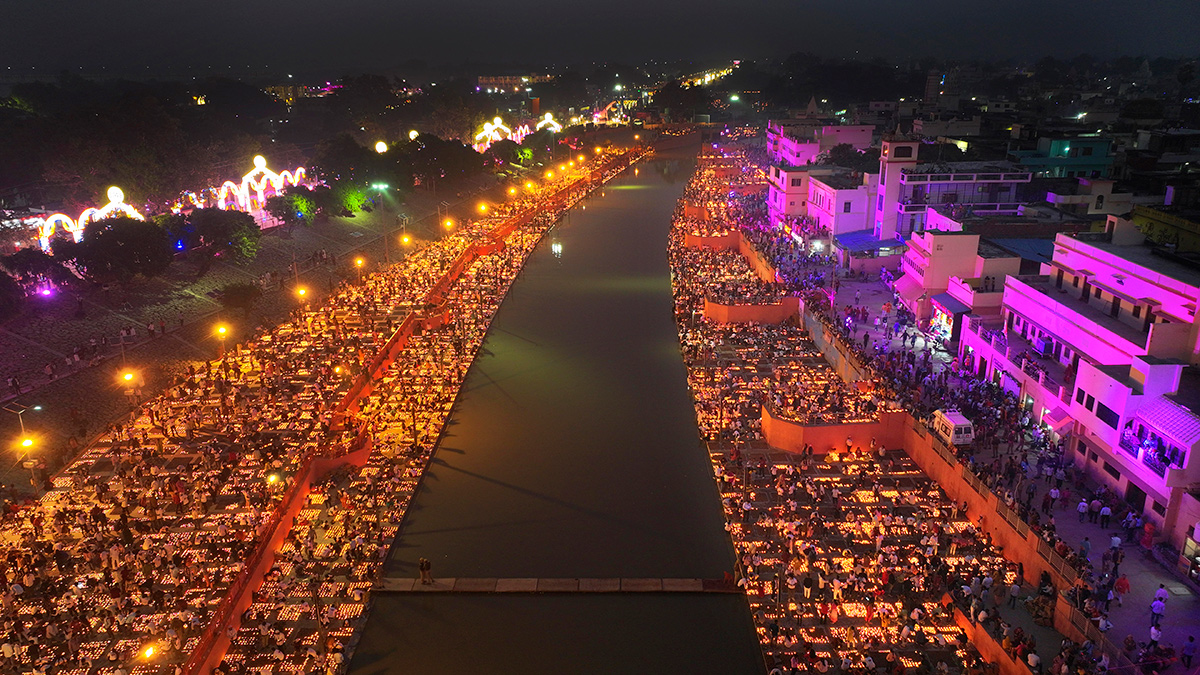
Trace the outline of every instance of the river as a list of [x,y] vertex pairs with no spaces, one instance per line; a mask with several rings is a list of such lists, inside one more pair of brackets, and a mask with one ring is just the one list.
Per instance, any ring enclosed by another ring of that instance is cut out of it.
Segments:
[[[414,578],[418,556],[431,559],[435,578],[718,578],[734,569],[733,550],[726,535],[709,461],[700,443],[673,320],[666,247],[671,214],[694,165],[695,147],[663,152],[617,178],[566,215],[533,254],[496,316],[386,565],[385,575]],[[378,594],[349,671],[355,675],[374,673],[761,673],[762,662],[747,603],[737,594],[382,594]]]

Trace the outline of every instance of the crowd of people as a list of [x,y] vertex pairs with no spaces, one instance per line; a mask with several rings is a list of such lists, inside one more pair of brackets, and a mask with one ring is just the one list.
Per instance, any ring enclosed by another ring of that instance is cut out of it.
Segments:
[[[515,200],[489,217],[408,254],[400,262],[337,289],[321,308],[297,308],[288,322],[229,348],[219,360],[194,363],[163,395],[146,402],[56,475],[40,500],[6,505],[0,524],[0,569],[6,584],[0,595],[0,673],[173,673],[223,618],[216,611],[233,588],[254,587],[254,603],[240,618],[222,674],[277,667],[279,672],[339,672],[371,584],[493,312],[530,251],[563,210],[641,156],[636,152],[602,154],[603,171],[561,178],[564,188],[542,199]],[[253,559],[311,460],[347,454],[365,437],[371,447],[364,467],[337,470],[312,491],[289,531],[266,580],[252,577],[246,563]],[[355,381],[367,372],[406,317],[436,304],[450,319],[414,334],[367,399],[346,405]],[[472,243],[493,246],[446,282],[447,275]],[[504,222],[520,224],[494,245],[494,231]]]
[[[1060,592],[1051,585],[1023,598],[1021,564],[1005,560],[980,528],[901,452],[847,442],[846,447],[814,448],[783,456],[767,449],[759,430],[763,405],[802,423],[820,425],[872,420],[884,408],[915,410],[918,415],[954,405],[978,418],[976,454],[991,450],[1000,460],[997,476],[1038,476],[1052,462],[1052,448],[1027,431],[1031,426],[1016,405],[993,387],[935,369],[931,359],[882,340],[857,347],[861,361],[872,365],[874,377],[854,386],[842,383],[798,325],[718,324],[705,320],[695,304],[737,264],[686,246],[685,235],[695,227],[682,221],[683,203],[669,243],[677,323],[701,432],[709,442],[731,534],[741,560],[738,584],[747,588],[763,648],[776,673],[845,670],[901,672],[910,666],[940,672],[980,672],[986,668],[955,620],[956,611],[977,630],[989,630],[1012,657],[1039,673],[1044,667],[1034,638],[1005,619],[1006,612]],[[820,269],[827,261],[806,255],[798,238],[769,230],[757,210],[738,206],[739,197],[712,185],[705,187],[735,203],[722,211],[739,217],[736,227],[768,260],[803,280],[793,290],[809,294],[805,306],[819,308],[824,286],[838,283]],[[1068,643],[1041,646],[1041,650],[1062,647],[1048,668],[1085,675],[1108,667],[1095,645]],[[834,311],[827,303],[822,316],[829,331],[849,337],[873,318],[854,305]],[[1000,457],[1000,443],[1013,443],[1022,452]],[[986,477],[985,458],[963,455]]]

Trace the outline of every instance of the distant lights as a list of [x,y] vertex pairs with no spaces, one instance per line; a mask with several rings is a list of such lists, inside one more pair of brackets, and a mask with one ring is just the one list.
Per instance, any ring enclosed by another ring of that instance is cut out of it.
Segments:
[[386,153],[388,150],[388,146],[386,142],[380,140],[375,144],[374,148],[377,153],[382,154]]

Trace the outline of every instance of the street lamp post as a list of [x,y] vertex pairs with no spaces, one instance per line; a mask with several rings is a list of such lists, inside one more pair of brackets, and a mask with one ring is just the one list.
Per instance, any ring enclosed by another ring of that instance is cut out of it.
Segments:
[[358,281],[361,286],[363,278],[362,277],[362,269],[365,262],[364,258],[359,257],[355,259],[355,264],[358,271]]
[[225,354],[225,341],[228,331],[227,325],[220,325],[215,329],[219,340],[219,354],[218,358],[223,358]]

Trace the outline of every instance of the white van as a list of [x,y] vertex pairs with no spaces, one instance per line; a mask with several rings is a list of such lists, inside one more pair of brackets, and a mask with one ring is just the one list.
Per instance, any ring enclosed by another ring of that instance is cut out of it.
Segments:
[[957,446],[962,445],[970,445],[974,439],[973,423],[956,410],[938,410],[934,413],[932,425],[934,433],[949,445]]

